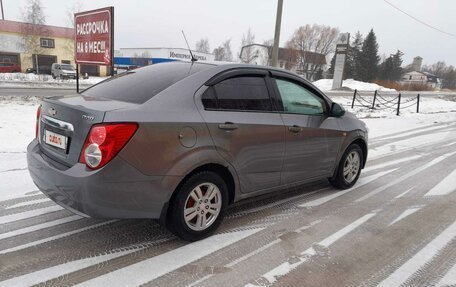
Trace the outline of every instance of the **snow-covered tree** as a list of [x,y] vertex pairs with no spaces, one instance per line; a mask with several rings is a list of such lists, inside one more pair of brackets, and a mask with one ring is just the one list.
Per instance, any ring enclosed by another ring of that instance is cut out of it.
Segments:
[[241,51],[239,55],[239,59],[244,63],[251,63],[254,59],[258,57],[258,55],[255,51],[254,47],[250,46],[255,43],[255,36],[252,32],[250,27],[245,35],[244,33],[241,42]]
[[378,70],[378,66],[380,59],[378,52],[378,45],[375,33],[372,28],[364,41],[361,52],[359,54],[359,62],[358,60],[359,67],[357,67],[357,80],[368,82],[373,81],[377,76]]
[[209,42],[207,38],[203,38],[196,42],[195,49],[197,52],[206,53],[210,53],[210,47]]
[[218,47],[213,50],[213,52],[216,61],[232,61],[231,41],[231,39],[229,39],[224,42]]

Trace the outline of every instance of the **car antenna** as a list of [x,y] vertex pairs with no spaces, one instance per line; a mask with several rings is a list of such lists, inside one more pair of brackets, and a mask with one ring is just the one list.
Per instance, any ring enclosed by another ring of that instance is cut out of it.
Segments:
[[185,35],[184,31],[182,29],[182,32],[184,39],[186,43],[191,56],[191,59],[192,63],[197,61],[198,59],[194,57],[194,56],[191,50]]

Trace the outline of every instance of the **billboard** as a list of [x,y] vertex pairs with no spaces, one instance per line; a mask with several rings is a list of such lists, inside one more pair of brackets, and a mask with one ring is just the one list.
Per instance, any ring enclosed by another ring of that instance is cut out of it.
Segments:
[[114,10],[113,6],[74,14],[75,32],[75,62],[78,64],[83,64],[104,65],[109,66],[113,65],[113,55],[114,49],[113,44],[114,26],[113,24]]

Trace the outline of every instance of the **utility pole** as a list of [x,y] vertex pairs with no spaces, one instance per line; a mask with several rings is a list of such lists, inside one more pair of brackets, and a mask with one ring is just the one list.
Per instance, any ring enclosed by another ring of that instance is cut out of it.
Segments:
[[276,21],[275,32],[273,48],[272,55],[272,65],[273,67],[277,67],[278,61],[278,54],[280,37],[281,23],[282,16],[283,0],[278,0],[277,12],[276,17]]
[[3,4],[2,0],[0,0],[1,11],[2,15],[2,20],[4,20],[4,15]]

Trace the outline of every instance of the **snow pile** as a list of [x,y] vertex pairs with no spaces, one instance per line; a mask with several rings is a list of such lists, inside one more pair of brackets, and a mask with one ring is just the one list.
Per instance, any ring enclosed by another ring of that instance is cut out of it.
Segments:
[[[5,87],[24,87],[25,85],[29,85],[35,87],[52,87],[59,86],[59,87],[68,85],[69,86],[73,86],[76,84],[76,80],[70,79],[66,80],[60,79],[54,79],[49,75],[36,75],[32,73],[0,73],[0,86]],[[80,78],[80,85],[85,86],[90,86],[96,84],[103,80],[107,77],[91,77],[87,79]]]
[[[369,83],[358,81],[352,79],[348,79],[343,81],[342,88],[347,88],[351,90],[366,91],[376,91],[374,90],[383,91],[396,91],[395,89],[391,89],[378,85],[374,83]],[[333,80],[331,79],[323,79],[313,82],[313,84],[323,91],[330,91],[332,88]]]

